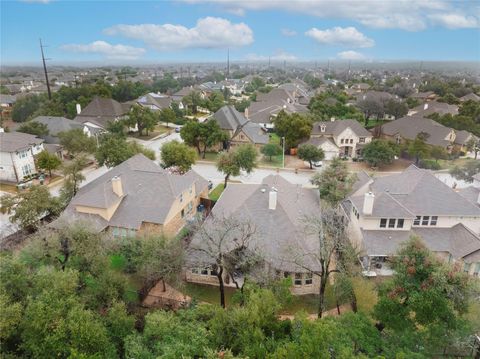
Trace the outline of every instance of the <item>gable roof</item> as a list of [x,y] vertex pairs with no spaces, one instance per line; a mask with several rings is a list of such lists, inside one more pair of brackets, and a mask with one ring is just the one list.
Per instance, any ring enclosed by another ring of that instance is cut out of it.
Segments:
[[[262,184],[229,184],[218,200],[210,215],[203,225],[206,226],[211,225],[213,217],[232,217],[250,221],[255,226],[256,231],[252,244],[262,255],[265,259],[278,269],[304,271],[286,260],[292,249],[299,249],[307,255],[315,252],[318,248],[318,241],[315,236],[305,235],[302,219],[305,215],[318,215],[320,211],[320,198],[317,190],[304,188],[298,185],[294,185],[279,175],[271,175],[264,178]],[[269,192],[273,186],[277,191],[277,204],[275,210],[269,210]],[[195,236],[192,241],[194,246],[201,246],[200,238]]]
[[[78,193],[71,201],[62,217],[83,217],[83,213],[76,212],[75,206],[83,206],[99,208],[107,208],[120,199],[112,190],[111,179],[116,176],[120,178],[124,194],[118,207],[109,221],[105,221],[105,226],[114,226],[126,228],[138,229],[144,221],[157,224],[163,224],[170,210],[175,199],[183,192],[193,185],[197,194],[204,190],[208,185],[207,181],[197,174],[191,171],[184,175],[171,174],[141,154],[137,154],[80,189]],[[86,216],[90,218],[91,214]]]
[[458,114],[458,105],[451,105],[447,103],[440,102],[434,101],[430,101],[432,102],[427,102],[411,109],[410,111],[415,113],[415,115],[420,116],[427,116],[436,113],[443,115],[446,114],[450,114],[454,115]]
[[428,228],[416,227],[409,231],[389,230],[385,231],[371,230],[362,230],[363,242],[364,249],[367,255],[376,256],[394,255],[400,249],[401,245],[407,241],[412,234],[418,235],[429,249],[434,252],[445,252],[450,254],[457,259],[462,258],[468,263],[473,255],[477,255],[480,250],[480,238],[461,223],[452,227],[446,228]]
[[480,96],[479,96],[472,92],[473,93],[470,93],[461,97],[459,100],[463,102],[465,101],[472,100],[478,102],[480,101]]
[[45,138],[46,142],[58,142],[56,141],[52,141],[54,137],[58,135],[58,133],[80,128],[83,129],[85,125],[77,121],[68,119],[64,117],[48,116],[39,116],[31,120],[45,125],[46,125],[48,129],[49,133]]
[[413,140],[422,132],[426,133],[429,135],[425,140],[426,143],[432,145],[445,147],[449,145],[451,142],[445,139],[453,130],[431,119],[414,116],[406,116],[382,125],[382,133],[391,136],[399,135],[405,139]]
[[[464,198],[436,177],[428,170],[420,169],[412,165],[403,172],[399,174],[395,174],[376,178],[370,186],[371,191],[375,194],[374,207],[373,212],[381,215],[382,211],[394,215],[398,209],[398,215],[403,214],[405,209],[413,216],[422,215],[455,216],[471,216],[480,217],[480,208],[476,206]],[[379,205],[380,210],[376,210],[377,202],[377,198],[381,198],[385,194],[393,198],[391,202],[385,201],[381,201]],[[359,199],[351,198],[354,203]],[[361,211],[363,206],[359,206],[358,210]]]
[[[330,135],[335,137],[341,134],[345,129],[350,128],[357,136],[362,137],[369,137],[373,135],[367,130],[356,120],[346,119],[348,120],[323,121],[314,123],[312,130],[311,135]],[[325,132],[320,131],[322,126],[325,126]]]
[[151,105],[155,106],[160,109],[168,108],[171,104],[172,100],[171,96],[159,94],[152,92],[139,97],[136,101],[138,103],[145,106],[147,105]]
[[33,135],[25,133],[17,132],[0,132],[0,152],[12,152],[24,150],[31,148],[34,145],[38,145],[45,141],[44,140]]
[[106,127],[109,121],[112,121],[119,117],[126,115],[129,111],[131,105],[127,104],[122,104],[113,99],[109,98],[103,98],[96,95],[89,104],[76,116],[75,120],[79,121],[83,123],[87,122],[91,122],[104,128]]

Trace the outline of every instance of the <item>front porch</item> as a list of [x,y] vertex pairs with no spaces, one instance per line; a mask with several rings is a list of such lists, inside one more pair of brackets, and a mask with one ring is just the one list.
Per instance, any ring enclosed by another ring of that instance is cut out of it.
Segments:
[[393,276],[394,272],[391,265],[391,261],[390,257],[386,256],[364,256],[360,258],[360,263],[362,267],[362,274],[366,277],[389,276]]

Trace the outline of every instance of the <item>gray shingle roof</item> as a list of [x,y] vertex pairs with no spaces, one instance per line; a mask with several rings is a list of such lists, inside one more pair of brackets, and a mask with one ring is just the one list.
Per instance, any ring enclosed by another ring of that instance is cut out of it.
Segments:
[[466,144],[470,139],[471,137],[476,138],[476,136],[465,130],[461,130],[457,131],[456,129],[455,133],[456,135],[454,143],[462,145],[466,145]]
[[16,132],[11,132],[7,133],[2,131],[0,134],[0,148],[1,152],[13,152],[27,149],[31,147],[32,145],[36,145],[40,144],[45,141],[33,135],[24,133]]
[[[302,220],[305,215],[318,215],[320,211],[320,201],[318,191],[314,189],[308,189],[292,184],[279,175],[270,175],[264,179],[262,184],[229,184],[217,202],[212,212],[211,216],[222,217],[232,217],[250,221],[256,226],[256,232],[252,245],[269,262],[275,267],[282,270],[291,270],[304,271],[286,259],[291,256],[292,250],[299,250],[306,255],[318,252],[318,240],[313,236],[305,234]],[[269,191],[273,185],[277,190],[277,205],[275,210],[269,210]],[[194,236],[192,246],[201,246],[200,238]],[[205,221],[204,226],[208,226],[212,221],[210,217]]]
[[466,101],[471,100],[479,102],[480,100],[480,96],[479,96],[474,93],[470,93],[460,98],[460,101]]
[[415,115],[420,116],[427,116],[436,113],[443,115],[446,114],[450,114],[454,115],[458,114],[458,105],[452,105],[445,103],[435,101],[431,101],[413,108],[411,111],[416,111]]
[[142,105],[153,105],[161,109],[167,108],[171,105],[172,99],[170,96],[157,94],[155,93],[149,93],[147,94],[142,96],[137,99],[136,102]]
[[432,145],[447,147],[451,142],[445,139],[452,130],[431,119],[414,116],[406,116],[382,125],[382,131],[385,135],[394,136],[398,134],[402,137],[409,140],[414,140],[421,131],[430,135],[426,138],[425,142]]
[[477,188],[473,186],[467,186],[469,187],[462,188],[458,190],[458,193],[463,197],[472,203],[476,205],[477,205],[480,192],[480,188]]
[[87,122],[91,122],[96,124],[104,128],[106,127],[109,121],[112,121],[119,117],[123,116],[129,112],[130,105],[126,104],[122,104],[113,99],[109,98],[104,98],[96,96],[92,100],[81,112],[80,114],[76,116],[75,120],[83,123]]
[[434,252],[444,252],[449,253],[455,258],[465,258],[480,251],[480,238],[462,224],[458,224],[450,228],[415,228],[411,231],[406,231],[392,230],[388,231],[370,230],[362,230],[364,249],[367,255],[374,256],[394,255],[399,250],[400,246],[408,240],[412,234],[418,235],[429,249]]
[[[346,129],[349,128],[359,137],[369,137],[373,135],[363,127],[359,122],[355,120],[348,119],[346,120],[338,120],[332,121],[318,122],[314,123],[311,134],[312,136],[319,135],[328,135],[337,136]],[[321,127],[323,124],[325,127],[325,132],[321,132]]]
[[[140,153],[112,169],[107,173],[81,188],[62,215],[67,217],[74,213],[76,217],[82,217],[82,213],[75,213],[74,207],[78,205],[100,208],[105,208],[120,200],[121,202],[107,225],[128,228],[138,229],[143,222],[163,224],[171,208],[173,201],[183,192],[195,184],[195,190],[198,194],[208,186],[208,182],[192,171],[182,176],[169,173]],[[112,192],[111,179],[115,176],[120,177],[124,194],[122,199]]]
[[[465,216],[480,216],[480,208],[471,203],[457,193],[427,170],[420,169],[412,165],[402,173],[386,176],[376,178],[370,187],[377,198],[381,193],[386,192],[411,213],[414,215]],[[396,208],[397,204],[392,201],[392,208]],[[374,201],[374,212],[376,205]]]

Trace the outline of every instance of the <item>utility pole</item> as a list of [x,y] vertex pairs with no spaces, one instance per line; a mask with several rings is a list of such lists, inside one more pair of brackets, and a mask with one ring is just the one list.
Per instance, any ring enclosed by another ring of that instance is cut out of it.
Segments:
[[44,46],[42,44],[41,38],[40,40],[39,38],[42,57],[43,64],[45,76],[48,95],[49,100],[51,100],[51,93],[47,70],[46,65],[46,60],[44,56],[44,52],[43,50]]

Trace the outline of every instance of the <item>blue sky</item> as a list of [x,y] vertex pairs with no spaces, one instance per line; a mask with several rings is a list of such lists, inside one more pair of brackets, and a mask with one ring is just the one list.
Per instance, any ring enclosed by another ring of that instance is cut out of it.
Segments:
[[419,0],[268,0],[245,1],[233,0],[183,0],[163,2],[28,0],[21,1],[1,0],[1,60],[4,65],[39,63],[38,37],[48,44],[47,55],[56,63],[71,63],[92,62],[105,64],[147,62],[157,63],[178,61],[189,62],[224,61],[228,47],[233,61],[265,61],[269,58],[279,61],[340,59],[347,60],[449,60],[480,61],[480,2],[473,1]]

